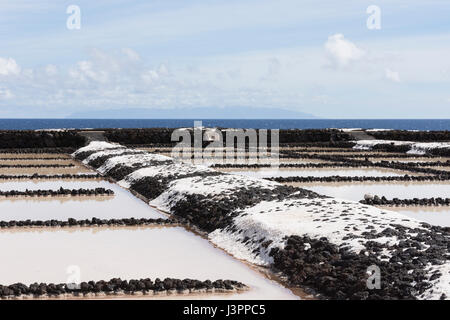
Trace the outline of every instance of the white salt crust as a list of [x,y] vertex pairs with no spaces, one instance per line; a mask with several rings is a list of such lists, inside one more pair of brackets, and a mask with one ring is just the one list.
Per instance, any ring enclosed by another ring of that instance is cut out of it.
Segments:
[[93,141],[88,145],[77,150],[71,156],[75,156],[83,152],[96,151],[96,152],[109,149],[114,149],[121,148],[125,149],[126,148],[118,144],[105,142],[103,141]]
[[119,186],[120,185],[128,189],[132,183],[140,180],[146,177],[155,177],[157,176],[162,178],[172,176],[194,174],[200,174],[216,172],[216,171],[205,166],[186,164],[177,162],[172,164],[162,165],[157,165],[149,167],[139,169],[135,171],[129,175],[119,182]]

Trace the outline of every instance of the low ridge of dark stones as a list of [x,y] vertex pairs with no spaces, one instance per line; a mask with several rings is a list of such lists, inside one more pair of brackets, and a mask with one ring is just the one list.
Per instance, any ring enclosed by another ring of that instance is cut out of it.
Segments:
[[62,157],[8,157],[0,157],[0,160],[4,161],[6,160],[13,161],[17,161],[36,160],[44,160],[48,161],[55,160],[71,160],[70,158]]
[[5,148],[5,147],[1,142],[0,145],[0,154],[19,154],[23,155],[28,154],[70,154],[74,152],[77,148],[78,147],[58,147],[38,148],[31,147],[29,148],[22,148],[18,147],[10,148]]
[[106,219],[93,218],[89,219],[78,219],[70,218],[66,220],[58,220],[54,219],[48,220],[33,220],[29,219],[25,220],[20,220],[0,221],[0,228],[29,227],[76,227],[83,226],[81,227],[90,226],[133,226],[156,225],[172,225],[178,223],[172,219],[165,219],[159,218],[155,219],[139,218],[128,218]]
[[101,280],[97,281],[82,282],[79,284],[74,284],[62,283],[58,284],[48,283],[33,283],[28,286],[21,283],[16,283],[8,286],[0,285],[0,298],[12,298],[27,295],[38,297],[48,296],[48,297],[71,294],[75,296],[91,294],[99,294],[101,293],[109,295],[126,294],[137,294],[135,293],[149,294],[167,291],[173,291],[183,293],[187,290],[193,292],[197,290],[214,290],[225,291],[244,290],[248,287],[240,282],[232,280],[219,280],[213,281],[207,280],[203,281],[191,279],[177,279],[167,278],[163,280],[156,278],[153,282],[150,278],[141,279],[123,280],[119,278],[114,278],[108,281]]
[[[332,168],[336,167],[337,168],[348,167],[352,168],[363,167],[360,165],[348,163],[281,163],[276,167],[283,168]],[[260,164],[257,163],[253,164],[215,164],[210,167],[214,168],[269,168],[273,166],[270,164]]]
[[18,191],[16,190],[0,191],[0,196],[5,197],[14,197],[18,196],[35,197],[60,196],[67,196],[65,195],[74,196],[89,196],[110,195],[114,195],[114,190],[102,188],[88,189],[81,188],[77,189],[66,189],[62,188],[55,190],[42,190],[40,189],[36,190],[32,190]]
[[72,168],[76,166],[72,163],[68,164],[0,164],[0,168]]
[[376,195],[372,197],[367,197],[359,202],[359,203],[370,205],[394,206],[450,206],[450,198],[444,198],[438,197],[434,198],[423,198],[403,199],[393,198],[392,200],[388,200],[384,195],[380,197]]
[[418,181],[422,182],[431,181],[450,181],[450,175],[440,176],[412,176],[408,175],[400,176],[339,176],[335,175],[333,176],[320,177],[314,176],[301,176],[279,177],[274,177],[264,178],[267,180],[283,183],[299,183],[322,182],[389,182],[398,181],[407,182]]
[[33,174],[31,175],[0,175],[0,180],[18,180],[27,179],[31,180],[38,179],[97,179],[101,177],[101,175],[97,174],[69,174],[47,175]]

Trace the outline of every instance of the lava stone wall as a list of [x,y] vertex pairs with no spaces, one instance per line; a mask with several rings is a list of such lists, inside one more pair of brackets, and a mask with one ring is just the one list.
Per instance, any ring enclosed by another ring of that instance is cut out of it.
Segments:
[[390,130],[388,131],[381,131],[367,132],[372,136],[378,139],[395,140],[409,141],[426,142],[446,141],[450,141],[450,131],[416,131],[394,130]]
[[[146,129],[109,129],[105,131],[105,136],[109,141],[127,145],[160,144],[175,144],[171,140],[172,132],[176,129],[162,128],[150,128]],[[309,129],[307,130],[280,130],[280,137],[279,142],[284,144],[291,143],[341,142],[353,140],[350,135],[339,130],[329,129]],[[222,130],[223,137],[226,138],[226,132]],[[270,142],[270,133],[268,133],[268,142]]]
[[17,131],[10,130],[6,131],[0,131],[0,149],[30,148],[63,148],[67,147],[74,148],[78,148],[82,146],[86,143],[86,139],[82,136],[78,135],[76,131],[60,131],[56,132],[44,131]]
[[105,137],[110,141],[128,145],[151,144],[171,144],[171,136],[174,129],[164,128],[150,128],[148,129],[111,129],[105,131]]

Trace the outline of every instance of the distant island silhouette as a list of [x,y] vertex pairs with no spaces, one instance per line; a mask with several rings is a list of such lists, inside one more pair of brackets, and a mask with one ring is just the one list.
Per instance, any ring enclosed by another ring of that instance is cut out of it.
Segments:
[[196,107],[194,108],[173,108],[169,109],[155,108],[128,108],[100,110],[82,111],[74,113],[65,118],[71,119],[144,119],[142,118],[151,119],[320,119],[312,114],[278,108],[266,108],[244,107]]

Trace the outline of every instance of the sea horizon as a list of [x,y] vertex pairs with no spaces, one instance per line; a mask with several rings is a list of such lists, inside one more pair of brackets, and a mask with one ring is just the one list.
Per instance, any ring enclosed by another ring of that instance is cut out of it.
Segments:
[[208,127],[241,128],[270,129],[321,129],[332,128],[343,129],[350,128],[373,129],[412,130],[435,131],[450,130],[450,119],[334,119],[124,119],[100,119],[96,118],[92,119],[85,118],[81,119],[73,118],[0,118],[0,130],[29,130],[62,129],[86,129],[121,128],[153,128],[162,127],[169,128],[188,127],[193,126],[194,121],[202,121],[202,125]]

